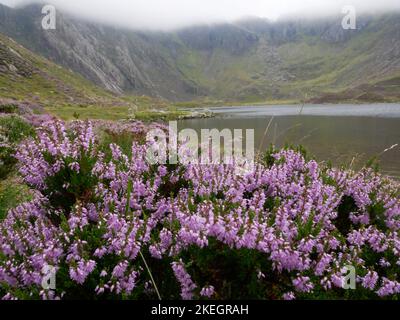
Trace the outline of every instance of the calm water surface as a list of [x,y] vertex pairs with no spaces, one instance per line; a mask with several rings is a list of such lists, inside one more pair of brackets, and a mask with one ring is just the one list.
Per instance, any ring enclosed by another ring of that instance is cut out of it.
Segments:
[[[282,146],[287,143],[304,145],[318,160],[323,161],[331,160],[335,165],[352,163],[354,168],[360,168],[370,159],[378,155],[382,172],[400,180],[400,104],[343,105],[335,105],[275,106],[244,106],[209,108],[212,112],[216,114],[216,118],[183,120],[179,123],[180,128],[192,128],[200,132],[201,129],[255,129],[255,145],[257,149],[264,150],[272,143],[278,146]],[[383,151],[397,144],[398,146],[384,153]],[[266,136],[265,132],[269,124],[269,128]]]

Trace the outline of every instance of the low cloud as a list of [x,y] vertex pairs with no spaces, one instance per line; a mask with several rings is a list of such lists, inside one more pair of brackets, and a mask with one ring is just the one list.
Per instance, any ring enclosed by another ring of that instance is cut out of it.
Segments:
[[[273,20],[286,16],[316,16],[337,15],[341,13],[341,8],[346,5],[354,5],[359,13],[400,10],[400,0],[271,0],[66,0],[49,0],[45,3],[51,3],[60,9],[85,18],[110,24],[136,28],[168,30],[195,24],[223,22],[232,21],[244,17],[252,16],[263,17]],[[17,6],[27,2],[36,2],[27,0],[0,0],[0,3],[12,6]]]

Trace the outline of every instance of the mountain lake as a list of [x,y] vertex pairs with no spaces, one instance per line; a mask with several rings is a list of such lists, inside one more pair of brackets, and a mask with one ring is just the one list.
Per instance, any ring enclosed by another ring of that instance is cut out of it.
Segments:
[[[330,161],[334,166],[346,165],[355,169],[359,169],[374,157],[379,156],[381,172],[396,179],[400,179],[400,104],[367,104],[363,105],[341,104],[339,105],[277,105],[255,106],[236,106],[207,108],[216,116],[212,118],[187,119],[179,121],[179,129],[191,128],[197,131],[200,137],[200,129],[243,129],[244,134],[246,129],[255,129],[255,150],[264,151],[272,144],[280,147],[286,144],[297,145],[303,145],[310,154],[316,157],[317,161]],[[202,112],[206,109],[194,109]]]

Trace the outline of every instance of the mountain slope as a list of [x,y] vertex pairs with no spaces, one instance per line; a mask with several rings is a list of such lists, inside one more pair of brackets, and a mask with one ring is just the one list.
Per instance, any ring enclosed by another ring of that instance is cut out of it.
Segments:
[[10,38],[0,33],[0,113],[7,110],[9,106],[14,105],[14,101],[19,102],[28,107],[33,107],[37,112],[41,109],[67,119],[77,116],[82,118],[121,119],[129,116],[148,117],[162,109],[167,112],[169,105],[164,101],[144,96],[131,96],[119,95],[96,86],[81,76],[31,52]]
[[0,93],[2,97],[25,100],[39,101],[45,105],[52,104],[68,103],[79,104],[92,104],[97,103],[106,104],[111,102],[117,100],[116,96],[96,87],[83,78],[56,65],[30,52],[17,43],[13,40],[0,34]]
[[40,7],[35,4],[17,9],[0,6],[0,30],[32,50],[58,63],[79,73],[96,84],[117,93],[143,94],[175,100],[216,99],[242,101],[316,99],[334,101],[346,99],[357,100],[364,99],[392,101],[400,100],[399,86],[400,66],[400,13],[358,18],[358,31],[342,30],[340,17],[321,20],[290,20],[273,23],[260,19],[251,19],[231,24],[192,27],[172,32],[148,32],[119,29],[85,21],[57,12],[57,30],[43,31],[40,25],[41,18]]

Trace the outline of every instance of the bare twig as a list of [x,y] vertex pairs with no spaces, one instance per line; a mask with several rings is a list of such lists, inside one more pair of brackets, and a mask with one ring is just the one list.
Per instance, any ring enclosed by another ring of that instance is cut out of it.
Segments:
[[264,143],[265,138],[267,135],[270,127],[274,119],[274,116],[272,116],[265,131],[260,144],[259,149],[260,151]]
[[149,275],[156,292],[159,300],[161,301],[162,299],[157,286],[154,279],[151,271],[144,257],[144,256],[140,250],[139,253],[144,263]]
[[390,147],[386,149],[382,152],[379,154],[378,153],[378,157],[382,156],[383,154],[388,152],[394,149],[400,145],[398,144],[394,144],[396,145],[393,145]]
[[[151,271],[141,250],[139,250],[139,253],[144,263],[151,280],[152,283],[155,289],[159,300],[162,301],[161,296],[158,289]],[[127,201],[125,211],[125,215],[127,215],[130,210],[130,204],[129,206],[131,194],[133,186],[133,184],[132,180],[130,180],[128,181],[127,192]]]

